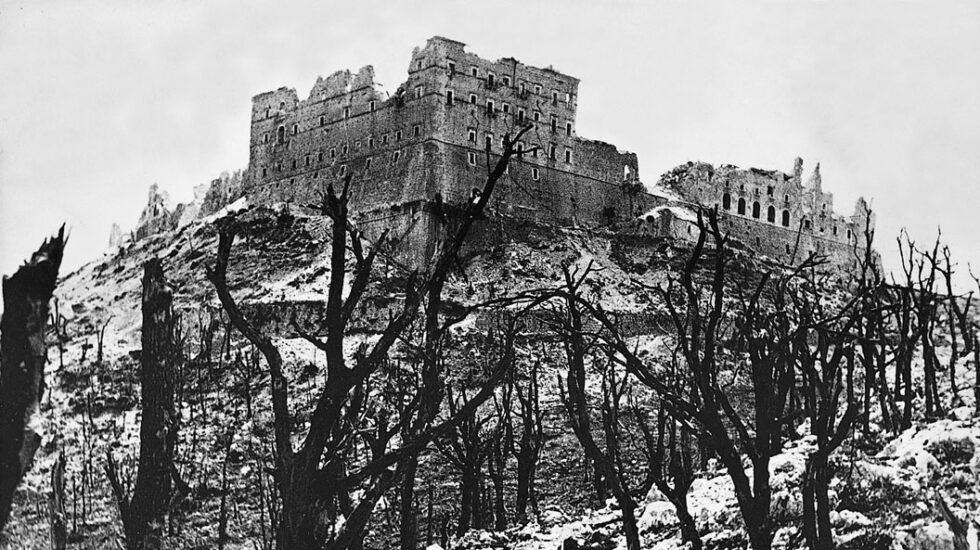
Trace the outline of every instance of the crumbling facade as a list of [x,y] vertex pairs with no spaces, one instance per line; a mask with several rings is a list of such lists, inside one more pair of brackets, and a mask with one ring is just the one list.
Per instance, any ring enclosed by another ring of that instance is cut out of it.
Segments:
[[114,248],[134,240],[138,241],[157,234],[178,229],[202,217],[213,214],[243,195],[243,177],[242,170],[231,173],[224,172],[208,184],[195,185],[193,201],[172,206],[168,193],[159,189],[158,184],[152,184],[149,189],[147,203],[144,207],[138,222],[131,234],[123,234],[117,225],[113,224],[110,234],[109,247]]
[[690,206],[717,207],[721,215],[722,228],[750,249],[784,263],[796,263],[812,252],[825,256],[832,266],[848,268],[864,257],[867,230],[874,231],[875,218],[863,198],[858,199],[852,214],[847,216],[834,213],[833,194],[823,191],[819,163],[814,169],[807,182],[803,182],[803,160],[796,158],[792,174],[755,168],[743,169],[730,165],[713,166],[706,163],[689,163],[676,167],[661,178],[660,185],[680,195],[668,205],[654,208],[641,217],[639,223],[655,234],[688,239],[697,237],[691,226],[696,220]]
[[350,209],[361,230],[371,237],[385,231],[400,249],[395,253],[417,265],[430,257],[445,223],[480,191],[502,148],[503,137],[530,126],[517,148],[527,153],[513,160],[489,203],[488,214],[495,223],[477,224],[470,246],[480,249],[514,238],[527,238],[538,228],[561,226],[609,227],[641,239],[651,236],[690,240],[697,238],[695,207],[718,207],[724,228],[744,246],[784,264],[795,264],[814,251],[829,259],[833,266],[849,267],[864,254],[866,229],[874,229],[874,219],[862,198],[849,217],[834,213],[833,194],[823,192],[819,164],[804,184],[802,160],[797,158],[792,173],[690,162],[665,173],[651,195],[640,182],[636,155],[602,142],[579,137],[576,120],[579,80],[552,68],[530,67],[510,57],[491,61],[466,51],[463,43],[436,36],[412,53],[407,79],[391,97],[379,90],[370,65],[353,74],[347,70],[318,78],[307,97],[301,100],[294,89],[280,88],[252,98],[249,167],[244,173],[229,174],[195,190],[195,201],[170,209],[165,196],[154,187],[134,235],[136,239],[182,226],[244,197],[247,204],[299,208],[319,203],[331,184],[335,189],[351,175]]
[[465,51],[463,43],[436,36],[413,52],[406,81],[391,98],[378,91],[370,65],[353,74],[345,70],[317,80],[306,99],[300,99],[294,89],[282,88],[253,97],[249,166],[245,180],[245,192],[251,202],[305,204],[319,201],[320,194],[352,172],[351,205],[363,229],[389,229],[392,235],[412,235],[413,248],[430,248],[438,219],[433,215],[434,205],[463,205],[486,183],[488,161],[494,163],[505,133],[513,136],[523,125],[534,124],[519,147],[538,150],[514,161],[489,206],[492,215],[551,224],[597,226],[633,218],[650,205],[650,198],[641,191],[636,155],[618,151],[613,145],[580,137],[575,123],[579,80],[553,69],[528,66],[512,58],[490,61]]

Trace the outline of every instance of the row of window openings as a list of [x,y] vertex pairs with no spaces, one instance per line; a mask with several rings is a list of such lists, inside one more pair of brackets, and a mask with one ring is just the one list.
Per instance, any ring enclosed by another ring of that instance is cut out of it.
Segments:
[[[469,165],[473,166],[477,166],[478,160],[477,153],[471,151],[467,153],[467,160]],[[540,170],[536,167],[532,167],[531,172],[532,180],[536,181],[540,181]],[[509,166],[508,168],[508,174],[509,172]]]
[[[477,165],[477,153],[472,151],[468,153],[468,163],[473,166]],[[401,151],[393,151],[391,159],[391,164],[397,163],[400,159],[401,155]],[[536,167],[532,167],[532,179],[537,182],[540,178],[540,170]],[[373,157],[368,157],[365,161],[365,170],[371,169]],[[341,165],[339,175],[342,176],[346,175],[346,165]],[[311,155],[305,156],[305,164],[308,168],[311,164]],[[262,167],[262,176],[263,178],[268,176],[268,168]],[[297,162],[294,158],[291,163],[291,166],[294,171],[297,167]],[[317,159],[322,162],[324,153],[320,152]],[[282,170],[281,164],[277,164],[275,168],[278,172]],[[570,151],[566,151],[566,159],[570,162]],[[318,173],[313,176],[317,177]]]
[[[343,118],[350,118],[351,110],[350,106],[345,106],[343,110]],[[369,111],[373,113],[376,109],[376,100],[369,100]],[[319,123],[322,127],[326,122],[325,116],[319,116]],[[271,114],[271,108],[267,108],[265,112],[265,117],[269,118]],[[285,102],[280,102],[280,110],[284,110],[285,106]],[[321,100],[325,100],[325,94],[321,94]],[[419,88],[417,91],[417,97],[421,96]]]
[[[489,98],[486,102],[486,113],[493,116],[497,111],[495,101]],[[454,104],[455,99],[453,90],[446,90],[446,104],[450,106]],[[517,113],[517,122],[523,122],[527,120],[525,108],[518,108]],[[558,132],[558,118],[552,114],[551,119],[551,132]],[[505,114],[511,114],[510,104],[503,102],[501,108],[501,112]],[[477,94],[470,94],[469,99],[469,103],[473,105],[477,105],[479,100]],[[568,121],[565,125],[566,135],[572,136],[572,122]],[[541,113],[537,111],[532,113],[532,120],[536,122],[541,122]]]
[[[486,114],[493,115],[497,112],[494,100],[488,99],[486,103]],[[276,139],[278,143],[283,143],[286,137],[285,126],[279,126]],[[454,105],[454,93],[451,89],[446,91],[446,105]],[[517,112],[517,122],[524,122],[526,118],[526,111],[520,107]],[[558,128],[557,116],[552,115],[550,124],[552,132],[557,132]],[[572,122],[566,122],[565,127],[566,135],[572,136]],[[505,115],[510,113],[510,104],[502,103],[502,111]],[[534,122],[540,122],[542,113],[535,111],[532,115]],[[475,105],[479,102],[476,94],[470,94],[470,103]],[[318,119],[319,126],[326,126],[326,116],[321,115]],[[291,134],[296,136],[299,132],[298,124],[293,124]],[[350,107],[344,107],[344,119],[350,118]],[[422,94],[422,87],[418,86],[416,90],[416,98],[420,98]],[[375,100],[369,102],[371,112],[375,112]],[[269,133],[264,133],[263,142],[268,143],[270,139]],[[267,108],[267,118],[270,113]]]
[[[424,94],[424,86],[420,85],[415,87],[414,92],[414,97],[419,100]],[[345,106],[343,112],[343,119],[349,118],[351,114],[351,110],[350,106]],[[369,112],[374,112],[376,109],[376,100],[369,100]],[[552,103],[557,105],[558,99],[558,91],[552,91]],[[452,104],[453,93],[451,90],[447,92],[447,103]],[[489,84],[492,88],[494,81],[494,75],[490,73],[488,79]],[[325,116],[319,116],[320,127],[326,124],[326,120]],[[505,76],[504,79],[504,85],[510,88],[510,78]],[[520,94],[525,93],[525,85],[522,81],[520,84]],[[541,86],[535,85],[535,93],[540,95],[541,91]],[[265,114],[266,118],[271,117],[271,108],[267,108]],[[285,102],[280,102],[280,111],[285,110]],[[566,93],[566,102],[570,102],[571,97],[570,93]],[[471,102],[476,104],[475,97],[477,96],[471,94]],[[321,93],[321,100],[326,100],[326,95]],[[504,112],[508,112],[508,107],[505,103]],[[492,112],[492,108],[488,108],[488,112]],[[474,77],[476,69],[474,68]]]
[[[776,223],[776,208],[770,205],[767,210],[767,221],[771,223]],[[737,213],[740,215],[746,215],[746,202],[744,198],[739,198],[737,205]],[[752,218],[759,219],[761,215],[761,206],[759,202],[754,202],[752,206]],[[781,225],[788,228],[790,224],[790,214],[788,210],[782,210]],[[731,199],[730,195],[726,193],[723,197],[722,205],[725,210],[731,210]],[[804,229],[811,229],[812,225],[811,220],[803,219]],[[832,228],[833,235],[838,235],[838,228],[835,224]],[[851,232],[848,228],[846,237],[851,238]]]
[[[552,160],[557,160],[557,146],[552,143],[549,147],[549,158]],[[488,133],[485,137],[485,147],[489,149],[493,149],[493,134]],[[475,130],[469,130],[468,135],[468,141],[472,143],[477,143],[477,134]],[[572,163],[572,151],[569,149],[565,149],[564,156],[566,163]],[[523,142],[518,142],[516,146],[516,151],[521,154],[524,150],[524,146]],[[531,148],[531,156],[538,159],[538,148]],[[502,136],[500,142],[500,147],[504,149],[504,139]]]
[[[487,76],[487,83],[488,87],[494,87],[496,83],[496,77],[494,73],[488,71]],[[512,86],[511,76],[507,75],[502,75],[502,85],[508,88]],[[524,82],[518,82],[518,92],[522,95],[527,93],[527,84]],[[552,99],[552,104],[558,105],[559,97],[559,92],[553,89],[551,93]],[[451,75],[456,73],[456,63],[451,61],[447,63]],[[479,78],[479,71],[477,67],[470,67],[470,76]],[[541,96],[542,90],[542,85],[534,85],[534,93]],[[570,92],[565,92],[565,103],[571,103],[571,96]],[[416,66],[421,69],[421,59]]]
[[[421,98],[424,93],[424,86],[420,85],[415,87],[414,92],[415,99]],[[552,90],[552,104],[557,105],[559,96],[558,90]],[[495,82],[495,78],[493,73],[488,73],[488,83],[489,87],[493,87]],[[351,108],[345,105],[342,118],[346,119],[350,117]],[[376,109],[376,100],[369,100],[369,111],[373,113]],[[519,94],[526,94],[526,84],[522,81],[519,85]],[[510,76],[503,76],[503,83],[505,87],[511,87]],[[447,92],[447,103],[452,104],[453,93],[451,90]],[[541,95],[541,85],[535,85],[534,89],[535,95]],[[565,92],[565,102],[570,104],[571,98],[571,93]],[[325,116],[319,116],[319,123],[322,127],[326,122]],[[471,69],[472,76],[477,77],[479,72],[475,67]],[[266,119],[271,116],[271,108],[267,108],[265,114]],[[492,102],[488,101],[488,113],[492,113]],[[285,102],[280,102],[279,109],[281,111],[285,109]],[[471,93],[471,103],[476,103],[475,95]],[[454,72],[455,68],[454,64],[450,62],[450,69]],[[321,101],[326,100],[326,94],[321,94]],[[504,103],[504,113],[508,112],[508,106]]]
[[[401,150],[392,152],[391,165],[396,163],[400,160],[401,154]],[[371,168],[373,161],[373,157],[369,157],[365,159],[364,169],[367,170]],[[346,165],[340,165],[340,176],[346,175]],[[305,159],[305,164],[307,167],[311,166],[311,158],[308,154]],[[268,169],[264,166],[262,169],[262,177],[267,177],[268,173]],[[297,168],[297,161],[293,158],[291,165],[293,170]],[[281,171],[282,168],[281,164],[276,164],[276,171]],[[318,156],[320,161],[324,160],[321,152]],[[319,172],[318,172],[313,176],[316,178]]]
[[[767,210],[767,221],[771,223],[776,223],[776,208],[770,205]],[[739,198],[737,205],[737,213],[740,215],[746,215],[746,202],[744,198]],[[788,210],[782,210],[781,223],[784,227],[790,226],[790,214]],[[723,209],[727,210],[731,209],[731,195],[726,192],[723,196],[722,205]],[[759,202],[754,202],[752,208],[752,217],[758,219],[761,215],[761,206]]]
[[[282,144],[285,140],[285,126],[280,126],[277,131],[277,142]],[[421,137],[421,125],[413,125],[413,137]],[[389,135],[384,133],[381,137],[382,145],[387,145],[389,141]],[[403,137],[402,129],[395,132],[395,141],[400,141]],[[367,142],[369,148],[375,147],[375,140],[372,136]],[[268,132],[263,135],[263,143],[268,143],[270,137]],[[298,135],[298,126],[293,124],[292,135]],[[360,148],[360,139],[355,142],[355,150]],[[348,152],[348,146],[344,145],[344,152],[345,156]],[[335,149],[331,149],[331,158],[335,157]]]
[[[472,151],[468,153],[468,163],[473,166],[477,165],[477,154]],[[391,159],[391,164],[397,163],[400,159],[401,155],[401,151],[393,151]],[[540,178],[540,172],[538,167],[532,167],[532,179],[537,182]],[[365,161],[364,169],[368,170],[372,167],[373,157],[368,157]],[[341,165],[339,171],[339,176],[346,176],[347,165]],[[262,177],[268,177],[268,168],[262,167]],[[310,166],[311,162],[311,158],[308,154],[305,159],[306,166]],[[297,163],[294,158],[292,161],[292,168],[296,170]],[[276,170],[281,171],[281,164],[276,164]],[[323,156],[320,152],[318,160],[323,161]],[[314,174],[314,178],[318,177],[319,172]],[[571,152],[566,152],[567,156]]]
[[[774,197],[774,186],[769,185],[771,186],[767,186],[767,195],[770,197]],[[825,203],[821,205],[821,211],[826,213],[827,208],[827,204]],[[784,198],[784,202],[789,202],[789,195],[785,193]],[[745,191],[745,186],[740,184],[740,191],[743,192]],[[755,189],[755,194],[758,195],[758,189]]]

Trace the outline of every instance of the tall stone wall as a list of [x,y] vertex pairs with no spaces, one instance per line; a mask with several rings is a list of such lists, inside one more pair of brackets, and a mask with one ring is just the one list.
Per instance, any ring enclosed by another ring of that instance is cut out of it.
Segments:
[[[514,135],[523,125],[535,125],[519,146],[530,152],[514,162],[496,190],[490,212],[521,219],[564,225],[602,225],[637,216],[650,202],[641,189],[636,155],[619,151],[612,145],[579,137],[575,124],[579,80],[550,68],[534,68],[509,57],[492,62],[465,51],[462,43],[435,36],[412,54],[407,79],[391,98],[378,91],[371,66],[354,73],[343,71],[318,79],[306,99],[300,99],[294,89],[282,88],[253,97],[249,168],[245,177],[245,191],[253,202],[290,202],[302,204],[318,201],[320,194],[352,172],[352,210],[365,221],[387,219],[399,227],[433,228],[433,220],[421,220],[434,204],[462,205],[486,182],[488,166],[496,161],[505,134]],[[413,239],[427,247],[432,239],[417,235]]]

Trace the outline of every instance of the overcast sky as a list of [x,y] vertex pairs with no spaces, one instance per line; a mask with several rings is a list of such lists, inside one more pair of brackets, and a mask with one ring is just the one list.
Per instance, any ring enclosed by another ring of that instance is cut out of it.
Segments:
[[932,240],[939,225],[964,270],[968,261],[980,270],[980,185],[980,2],[629,2],[558,1],[484,2],[49,2],[0,0],[0,272],[8,274],[64,220],[72,232],[64,264],[70,270],[104,253],[112,221],[129,230],[136,223],[150,184],[157,182],[178,202],[191,199],[193,186],[247,165],[251,96],[286,84],[305,99],[317,76],[373,64],[379,81],[391,92],[404,80],[412,49],[437,34],[468,43],[468,50],[488,58],[513,57],[532,65],[553,67],[581,79],[577,128],[581,136],[610,142],[639,154],[641,178],[650,184],[671,167],[692,159],[791,171],[793,158],[802,156],[807,174],[819,160],[825,189],[834,193],[837,210],[849,214],[858,195],[871,200],[879,221],[879,244],[889,265],[894,265],[894,236],[904,226],[920,241]]

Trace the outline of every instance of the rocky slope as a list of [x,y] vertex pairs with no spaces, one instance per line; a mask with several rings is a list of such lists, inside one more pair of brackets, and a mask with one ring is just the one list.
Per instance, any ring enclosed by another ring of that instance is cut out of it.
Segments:
[[[217,516],[223,493],[231,502],[229,548],[260,548],[268,542],[269,444],[268,378],[260,361],[234,335],[228,340],[214,293],[204,278],[204,266],[213,259],[217,239],[215,221],[236,211],[244,229],[235,246],[229,277],[234,295],[270,328],[280,331],[300,427],[322,382],[323,359],[313,347],[290,334],[285,316],[301,310],[300,322],[314,321],[329,278],[327,222],[286,209],[255,207],[239,201],[168,231],[127,242],[63,278],[57,294],[63,332],[51,348],[44,416],[45,444],[20,494],[3,548],[46,548],[48,474],[59,451],[68,457],[68,498],[72,548],[113,548],[120,534],[119,521],[102,471],[107,450],[130,465],[138,449],[139,385],[135,376],[140,344],[140,281],[142,264],[151,257],[161,257],[182,314],[188,360],[182,374],[179,468],[194,492],[176,506],[183,520],[171,526],[176,548],[215,548]],[[968,392],[966,404],[947,419],[920,424],[895,439],[875,429],[872,441],[857,440],[838,452],[834,524],[841,548],[946,548],[951,536],[935,507],[934,493],[941,490],[963,518],[980,510],[980,423],[972,416]],[[447,287],[447,300],[457,307],[518,290],[558,284],[564,267],[594,270],[590,288],[608,309],[619,312],[639,344],[656,347],[657,307],[636,284],[659,285],[687,253],[665,241],[638,244],[615,234],[552,229],[548,237],[504,244],[469,255]],[[541,512],[532,523],[502,532],[473,530],[455,544],[465,548],[554,549],[570,538],[589,548],[611,548],[623,545],[614,503],[593,503],[589,495],[589,469],[564,422],[554,383],[555,365],[547,366],[544,405],[548,432],[540,474]],[[714,466],[701,473],[689,501],[708,548],[741,548],[745,545],[731,488],[721,470]],[[799,438],[772,463],[778,548],[801,548],[798,489],[803,460],[812,444],[804,426]],[[681,548],[672,508],[654,490],[642,504],[641,529],[646,545],[663,550]],[[403,272],[387,262],[358,317],[365,334],[398,303]],[[428,500],[439,514],[453,511],[455,481],[450,466],[435,452],[422,459],[429,476]],[[386,546],[395,527],[391,508],[379,509],[370,547]],[[746,285],[765,268],[740,254],[734,267]],[[195,359],[211,339],[219,351],[217,368],[205,368]],[[486,329],[478,318],[461,328],[461,347]],[[962,367],[963,387],[969,387],[968,370]],[[226,472],[228,491],[222,492],[222,472]]]

